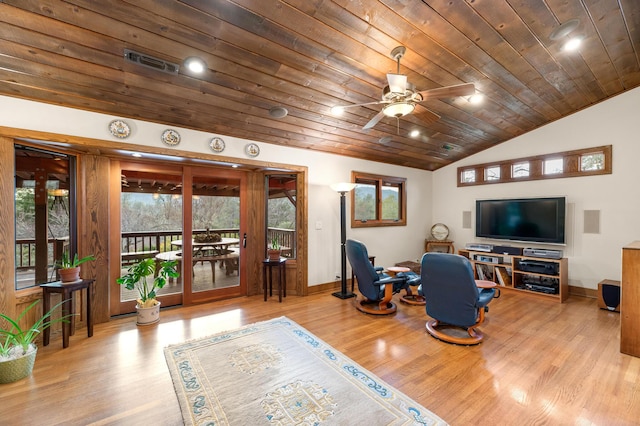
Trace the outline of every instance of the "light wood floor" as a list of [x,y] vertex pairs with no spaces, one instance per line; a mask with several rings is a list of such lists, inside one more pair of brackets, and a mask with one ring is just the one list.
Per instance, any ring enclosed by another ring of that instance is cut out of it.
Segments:
[[[243,298],[190,307],[163,310],[161,323],[148,327],[136,327],[134,317],[122,318],[96,326],[94,336],[88,340],[84,328],[72,336],[70,347],[63,350],[59,337],[40,350],[32,377],[16,383],[0,386],[0,425],[180,425],[180,411],[162,351],[166,345],[204,336],[227,329],[284,315],[297,322],[334,347],[440,416],[452,425],[631,425],[640,423],[640,358],[619,354],[619,314],[598,309],[594,299],[571,297],[563,304],[504,291],[501,297],[492,301],[483,329],[486,341],[476,347],[459,347],[440,342],[425,334],[425,307],[401,305],[394,316],[374,317],[355,311],[352,300],[340,300],[326,293],[303,297],[289,297],[280,305],[275,297],[263,303],[262,297]],[[238,389],[238,398],[243,398],[242,389]]]

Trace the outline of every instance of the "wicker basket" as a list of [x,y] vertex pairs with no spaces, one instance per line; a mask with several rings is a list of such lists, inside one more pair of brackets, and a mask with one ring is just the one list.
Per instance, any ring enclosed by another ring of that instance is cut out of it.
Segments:
[[32,373],[38,348],[33,344],[33,350],[29,352],[25,355],[19,358],[6,361],[0,361],[0,383],[2,384],[14,382],[30,376]]

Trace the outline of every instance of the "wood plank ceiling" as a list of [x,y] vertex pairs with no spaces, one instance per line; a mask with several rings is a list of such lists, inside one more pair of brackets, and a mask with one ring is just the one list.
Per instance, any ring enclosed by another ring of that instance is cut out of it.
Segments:
[[[436,169],[640,85],[640,1],[636,0],[264,0],[1,0],[0,5],[0,94],[148,121],[201,130],[219,136],[229,135],[278,145],[308,149],[428,170]],[[431,124],[412,113],[400,119],[388,116],[367,132],[361,128],[383,108],[380,104],[349,108],[340,118],[331,114],[330,107],[380,101],[387,74],[396,72],[397,62],[389,53],[398,45],[407,47],[399,69],[419,91],[470,82],[485,99],[480,105],[471,104],[466,97],[425,100],[420,104],[442,117]],[[176,75],[134,64],[123,59],[125,48],[181,66]],[[209,68],[200,77],[189,73],[181,63],[191,55],[203,58]],[[579,19],[579,25],[571,34],[552,41],[550,32],[572,19]],[[564,52],[561,44],[574,34],[584,39],[578,51]],[[274,119],[268,111],[275,107],[285,107],[289,115]],[[407,134],[416,128],[421,134],[413,139]]]

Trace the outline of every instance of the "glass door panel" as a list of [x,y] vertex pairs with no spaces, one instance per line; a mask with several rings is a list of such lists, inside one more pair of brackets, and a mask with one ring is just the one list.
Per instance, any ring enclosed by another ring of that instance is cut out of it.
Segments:
[[[165,296],[175,294],[182,295],[183,291],[181,242],[183,237],[182,232],[183,203],[181,175],[172,175],[161,172],[122,169],[121,174],[121,275],[126,273],[127,268],[145,258],[153,258],[158,262],[175,259],[178,263],[180,277],[169,282],[166,286],[156,291],[160,300]],[[122,286],[118,286],[120,290],[120,302],[135,301],[138,296],[136,290],[128,290]],[[181,298],[173,299],[181,303]]]
[[192,207],[191,211],[192,227],[192,292],[196,293],[226,289],[240,286],[240,193],[241,181],[239,177],[217,176],[192,176]]

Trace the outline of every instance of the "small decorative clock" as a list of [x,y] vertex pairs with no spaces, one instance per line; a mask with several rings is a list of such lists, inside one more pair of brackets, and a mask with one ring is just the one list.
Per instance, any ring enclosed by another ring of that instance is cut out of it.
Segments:
[[449,230],[447,226],[441,223],[435,223],[431,228],[431,234],[434,239],[439,241],[443,241],[447,239],[449,235]]

